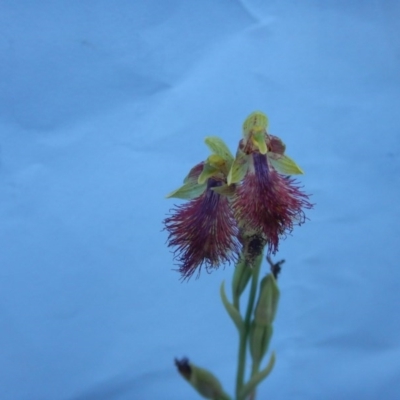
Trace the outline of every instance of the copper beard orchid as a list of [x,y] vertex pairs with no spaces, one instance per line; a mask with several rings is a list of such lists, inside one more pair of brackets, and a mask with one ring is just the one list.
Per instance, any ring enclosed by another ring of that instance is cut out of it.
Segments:
[[190,201],[173,209],[172,215],[164,220],[165,228],[169,232],[168,245],[175,248],[175,258],[179,263],[179,269],[184,279],[190,277],[204,265],[209,269],[215,268],[226,262],[235,261],[240,253],[240,244],[244,244],[244,237],[255,236],[262,239],[268,245],[268,252],[274,253],[278,250],[279,238],[292,231],[294,225],[299,225],[305,221],[304,209],[309,209],[313,206],[290,175],[303,173],[296,163],[285,154],[285,146],[280,139],[267,133],[268,119],[262,112],[254,112],[246,119],[243,126],[243,138],[239,143],[235,159],[222,140],[216,137],[208,137],[205,142],[213,153],[206,161],[196,165],[185,179],[182,187],[168,195]]
[[227,177],[234,158],[222,140],[216,137],[207,137],[206,143],[213,153],[205,162],[200,163],[193,168],[185,179],[182,187],[166,196],[186,199],[190,199],[190,201],[173,209],[172,215],[164,220],[165,227],[169,233],[169,246],[175,247],[175,258],[179,263],[179,270],[183,279],[191,277],[195,271],[199,273],[203,264],[208,271],[226,262],[232,262],[237,260],[240,249],[240,244],[238,240],[239,231],[231,208],[228,194],[233,192],[234,185],[228,188]]
[[[285,146],[279,138],[268,134],[266,130],[268,123],[267,117],[260,113],[252,113],[244,123],[244,138],[240,141],[236,159],[231,169],[228,179],[228,183],[240,182],[233,197],[232,206],[234,210],[235,217],[242,229],[262,236],[266,241],[269,253],[277,253],[279,242],[279,238],[292,231],[294,223],[300,225],[306,220],[303,209],[309,209],[313,206],[308,200],[308,196],[302,192],[293,179],[286,175],[303,173],[293,160],[284,154]],[[279,172],[286,174],[282,176]]]

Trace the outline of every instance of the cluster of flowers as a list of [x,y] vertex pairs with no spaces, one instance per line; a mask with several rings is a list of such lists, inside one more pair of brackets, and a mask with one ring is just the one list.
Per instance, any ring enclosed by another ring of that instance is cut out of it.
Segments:
[[260,112],[254,112],[243,123],[243,137],[239,143],[235,158],[224,143],[219,137],[208,137],[204,140],[212,153],[207,159],[193,167],[185,179],[183,186],[166,196],[190,200],[186,203],[175,207],[170,216],[163,221],[168,234],[168,246],[175,247],[175,258],[179,264],[179,271],[184,279],[189,278],[204,265],[208,271],[226,262],[236,261],[240,253],[250,238],[256,238],[262,246],[266,245],[269,253],[275,254],[278,249],[279,239],[292,231],[294,225],[301,225],[306,218],[303,210],[312,208],[308,195],[302,192],[296,182],[289,176],[303,173],[294,161],[285,154],[285,146],[281,139],[267,133],[268,117]]

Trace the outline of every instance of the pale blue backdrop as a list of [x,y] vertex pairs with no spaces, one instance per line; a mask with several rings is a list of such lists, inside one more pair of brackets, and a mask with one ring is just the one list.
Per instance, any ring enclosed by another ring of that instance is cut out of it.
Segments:
[[300,179],[316,204],[307,222],[282,243],[277,257],[286,259],[280,282],[282,295],[271,348],[277,352],[276,368],[260,390],[259,399],[350,400],[397,400],[400,395],[400,269],[399,186],[400,166],[400,3],[396,1],[266,1],[262,0],[146,1],[0,1],[0,396],[1,400],[182,400],[200,398],[175,371],[172,358],[185,356],[217,373],[227,390],[232,393],[236,359],[237,334],[219,302],[219,282],[231,279],[232,266],[181,284],[160,222],[175,202],[163,197],[178,186],[190,168],[209,155],[202,138],[218,134],[234,149],[240,137],[242,120],[253,110],[263,110],[270,118],[270,132],[284,139],[288,152],[307,173]]

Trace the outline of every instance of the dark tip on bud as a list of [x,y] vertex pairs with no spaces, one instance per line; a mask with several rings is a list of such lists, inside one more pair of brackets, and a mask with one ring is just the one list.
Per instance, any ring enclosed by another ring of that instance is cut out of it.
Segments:
[[262,235],[256,234],[251,235],[247,235],[242,231],[241,242],[243,246],[243,250],[244,256],[246,261],[249,266],[253,266],[254,262],[258,256],[262,254],[266,241]]
[[250,253],[254,259],[261,254],[265,245],[265,239],[260,235],[255,235],[251,237],[249,245],[249,251]]
[[179,372],[184,378],[189,380],[192,372],[192,370],[189,363],[189,359],[185,357],[180,360],[176,358],[175,359],[174,361],[177,368]]
[[280,273],[282,268],[281,266],[285,261],[286,260],[281,260],[275,263],[274,263],[269,255],[266,258],[269,264],[270,264],[270,268],[271,272],[276,280],[277,280],[278,276]]

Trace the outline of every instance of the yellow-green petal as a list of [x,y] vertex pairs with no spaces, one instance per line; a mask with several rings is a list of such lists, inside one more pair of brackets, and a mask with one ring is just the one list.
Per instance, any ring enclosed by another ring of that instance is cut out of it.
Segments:
[[226,165],[226,160],[222,157],[221,156],[216,154],[213,154],[208,157],[207,162],[208,163],[212,166],[220,170],[224,168]]
[[198,178],[198,184],[202,184],[206,183],[207,179],[213,176],[218,173],[219,169],[214,166],[210,165],[208,162],[206,162],[202,171]]
[[239,182],[244,178],[247,172],[249,166],[249,162],[250,156],[246,154],[239,149],[238,149],[236,157],[233,163],[228,175],[227,180],[228,185]]
[[207,185],[206,183],[200,184],[196,183],[198,182],[189,181],[189,182],[184,184],[184,185],[170,193],[165,197],[168,198],[176,198],[189,200],[197,197],[201,195],[205,190]]
[[261,131],[257,132],[252,134],[254,135],[251,136],[253,144],[257,147],[261,154],[265,154],[267,153],[266,138],[265,133],[264,131]]
[[261,132],[265,132],[266,129],[268,125],[268,118],[264,113],[257,111],[249,115],[244,122],[243,127],[243,133],[245,137],[246,137],[253,133]]
[[279,172],[283,174],[289,175],[304,174],[303,170],[289,157],[287,155],[283,155],[269,152],[267,155],[269,160],[274,168]]
[[219,138],[215,136],[210,136],[205,138],[205,142],[206,144],[213,153],[217,155],[222,157],[225,161],[232,162],[234,157],[233,156],[229,149],[222,139]]
[[219,155],[215,154],[211,154],[208,158],[206,162],[207,163],[212,167],[213,167],[218,171],[222,173],[225,177],[227,176],[231,167],[233,159],[230,161],[225,160],[224,158]]

